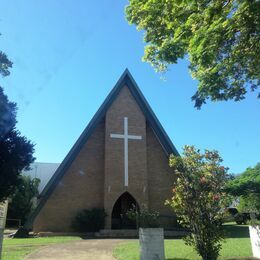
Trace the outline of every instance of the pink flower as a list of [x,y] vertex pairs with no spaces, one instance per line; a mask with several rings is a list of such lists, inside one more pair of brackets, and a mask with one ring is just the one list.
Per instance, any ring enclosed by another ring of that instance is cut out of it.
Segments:
[[219,194],[218,196],[217,194],[213,196],[213,200],[217,201],[218,199],[219,201],[220,196],[219,198]]
[[200,183],[205,183],[206,182],[206,178],[204,176],[200,178]]

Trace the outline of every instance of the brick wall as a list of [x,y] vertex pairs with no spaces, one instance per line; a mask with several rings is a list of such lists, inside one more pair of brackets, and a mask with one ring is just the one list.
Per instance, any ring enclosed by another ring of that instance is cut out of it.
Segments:
[[148,177],[149,197],[149,208],[155,211],[159,211],[161,216],[162,216],[161,220],[162,224],[166,227],[172,227],[172,225],[176,225],[176,219],[174,213],[170,207],[165,205],[165,201],[170,198],[171,198],[173,185],[172,186],[174,176],[173,172],[169,166],[169,159],[166,155],[161,145],[155,135],[151,127],[147,126],[147,168],[149,179]]
[[[106,222],[106,228],[111,228],[111,215],[113,207],[116,201],[121,194],[127,191],[134,197],[139,205],[141,205],[148,202],[147,189],[146,190],[147,182],[147,172],[146,165],[147,167],[146,152],[146,120],[143,114],[127,87],[124,87],[114,102],[108,110],[106,114],[105,158],[105,174],[104,201],[105,209],[108,215]],[[122,139],[115,139],[110,137],[110,133],[123,134],[124,130],[124,117],[128,117],[128,134],[142,136],[142,140],[128,140],[129,182],[128,188],[124,186],[124,143]]]
[[103,119],[87,142],[71,165],[54,190],[40,212],[37,216],[34,222],[33,228],[35,232],[42,231],[51,231],[55,232],[64,231],[71,231],[71,223],[77,212],[87,208],[98,207],[104,208],[103,194],[104,172],[104,128],[105,124]]
[[[77,212],[95,207],[104,208],[107,214],[106,223],[106,228],[111,229],[111,214],[116,200],[127,190],[136,200],[140,207],[144,205],[148,206],[151,210],[159,211],[163,216],[163,221],[166,226],[173,223],[173,219],[167,217],[174,216],[172,211],[164,205],[165,200],[171,196],[172,182],[173,175],[168,165],[168,158],[150,126],[148,125],[145,117],[127,87],[124,87],[108,110],[103,120],[98,125],[89,139],[83,147],[54,190],[36,218],[33,227],[34,231],[43,231],[64,232],[71,231],[71,223]],[[128,134],[142,136],[141,140],[128,140],[129,170],[129,187],[124,187],[124,140],[111,138],[109,134],[123,134],[124,130],[124,117],[128,117]]]

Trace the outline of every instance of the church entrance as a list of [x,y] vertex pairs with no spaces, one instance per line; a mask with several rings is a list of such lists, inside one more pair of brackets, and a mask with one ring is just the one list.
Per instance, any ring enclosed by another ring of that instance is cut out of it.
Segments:
[[136,229],[136,222],[131,220],[126,216],[126,212],[134,206],[139,210],[139,206],[135,199],[127,192],[125,192],[118,198],[114,205],[112,212],[112,229]]

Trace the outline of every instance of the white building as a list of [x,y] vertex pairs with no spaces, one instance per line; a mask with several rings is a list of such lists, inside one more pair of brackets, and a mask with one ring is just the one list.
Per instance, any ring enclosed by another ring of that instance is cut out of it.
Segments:
[[31,176],[33,178],[39,178],[41,182],[40,181],[39,188],[39,192],[41,193],[43,189],[57,169],[60,164],[61,163],[50,163],[34,162],[36,163],[32,163],[30,167],[32,169],[28,171],[24,171],[22,174]]

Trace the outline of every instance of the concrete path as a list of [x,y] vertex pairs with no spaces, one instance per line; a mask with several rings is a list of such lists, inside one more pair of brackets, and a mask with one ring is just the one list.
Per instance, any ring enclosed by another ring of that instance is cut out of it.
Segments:
[[42,260],[46,259],[50,260],[59,259],[66,260],[70,259],[85,260],[116,260],[112,255],[113,248],[117,245],[121,243],[128,242],[134,240],[120,239],[88,239],[74,242],[70,242],[61,244],[57,244],[46,246],[44,246],[36,251],[28,255],[25,259],[30,260],[34,259],[35,260]]

